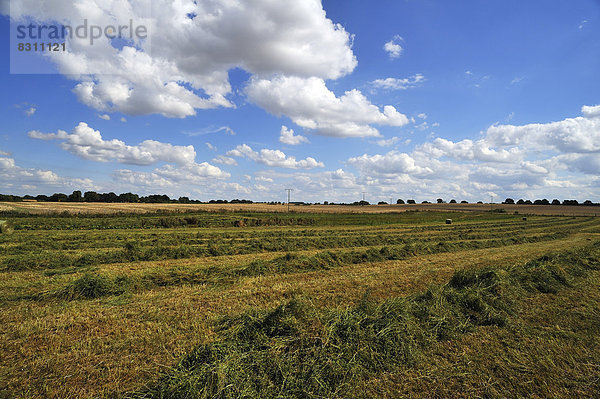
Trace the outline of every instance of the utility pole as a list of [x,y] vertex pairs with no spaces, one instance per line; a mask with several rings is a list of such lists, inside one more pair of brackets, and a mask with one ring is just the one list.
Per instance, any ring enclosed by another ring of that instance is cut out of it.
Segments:
[[284,189],[287,191],[288,201],[288,206],[287,209],[289,214],[290,211],[290,203],[291,191],[293,191],[293,189]]
[[365,201],[365,196],[366,192],[362,192],[362,201]]
[[491,195],[490,208],[491,211],[493,211],[493,195]]

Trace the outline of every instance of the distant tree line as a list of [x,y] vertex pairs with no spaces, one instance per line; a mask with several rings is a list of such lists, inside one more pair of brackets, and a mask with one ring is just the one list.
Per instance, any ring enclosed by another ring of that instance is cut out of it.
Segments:
[[530,205],[581,205],[592,206],[592,205],[596,206],[600,205],[599,203],[595,203],[590,200],[587,200],[580,204],[577,200],[565,200],[561,201],[557,199],[550,201],[546,199],[537,199],[532,202],[531,200],[526,200],[520,199],[515,202],[513,198],[508,198],[501,203],[504,204]]
[[[0,201],[5,202],[18,202],[27,201],[50,202],[85,202],[92,203],[96,202],[107,203],[180,203],[184,204],[201,203],[207,203],[197,200],[192,200],[187,197],[171,198],[167,195],[154,195],[142,196],[130,192],[117,195],[113,192],[105,193],[99,193],[92,191],[88,191],[82,194],[82,191],[75,191],[72,194],[56,193],[50,196],[44,195],[31,196],[31,195],[20,196],[0,194]],[[596,206],[600,205],[589,200],[580,203],[576,200],[571,199],[561,201],[557,199],[550,201],[546,199],[537,199],[533,201],[520,199],[516,201],[511,198],[507,198],[501,204],[534,205],[577,205]],[[243,199],[239,199],[227,200],[220,199],[207,201],[210,204],[250,204],[254,201]],[[362,200],[351,203],[337,203],[325,201],[323,205],[354,205],[359,206],[370,205],[369,201]],[[409,199],[405,201],[402,199],[398,199],[395,204],[416,204],[415,199]],[[310,205],[310,203],[300,202],[292,202],[292,204],[299,205]],[[284,204],[285,202],[273,202],[265,202],[270,205]],[[443,199],[439,198],[435,201],[439,204],[447,203]],[[388,203],[384,201],[380,201],[377,205],[387,205]],[[453,199],[448,202],[455,205],[457,200]],[[421,204],[429,204],[429,201],[422,201]],[[460,204],[466,204],[469,202],[462,200]],[[476,204],[484,204],[481,200]],[[314,203],[318,205],[321,203]]]
[[[81,191],[74,191],[72,194],[56,193],[50,196],[44,195],[31,196],[31,195],[20,196],[0,194],[0,201],[7,202],[37,201],[40,202],[73,202],[102,203],[181,203],[185,204],[198,203],[203,203],[198,200],[192,200],[188,197],[171,198],[167,195],[154,195],[142,196],[130,192],[117,195],[113,192],[105,193],[99,193],[92,191],[87,191],[83,195]],[[235,199],[230,201],[224,200],[212,200],[208,203],[231,203],[235,204],[244,203],[253,203],[253,201],[242,199]]]

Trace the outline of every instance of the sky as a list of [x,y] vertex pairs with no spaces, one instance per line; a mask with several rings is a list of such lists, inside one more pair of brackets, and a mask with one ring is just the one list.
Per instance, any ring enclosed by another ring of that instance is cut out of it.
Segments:
[[[554,198],[600,201],[600,0],[492,0],[484,1],[384,0],[367,2],[356,0],[47,0],[0,0],[0,92],[0,193],[16,195],[87,191],[185,196],[201,200],[242,198],[257,201],[286,201],[286,188],[293,188],[293,201],[320,202],[353,202],[365,198],[372,203],[394,199],[479,201]],[[83,20],[102,29],[131,22],[132,29],[142,25],[147,34],[67,38],[65,51],[18,51],[19,43],[34,45],[50,38],[28,34],[20,38],[17,26],[82,26]]]

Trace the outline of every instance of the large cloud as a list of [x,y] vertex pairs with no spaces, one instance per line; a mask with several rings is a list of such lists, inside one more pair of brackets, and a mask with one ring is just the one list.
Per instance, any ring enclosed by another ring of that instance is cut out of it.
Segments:
[[408,124],[408,118],[399,112],[391,105],[384,106],[383,111],[373,104],[358,90],[349,90],[339,98],[327,88],[323,79],[315,77],[306,78],[282,76],[278,76],[272,79],[252,79],[246,90],[250,100],[277,116],[287,115],[298,125],[322,135],[341,137],[359,137],[380,136],[379,131],[370,125],[402,126]]
[[54,139],[65,140],[60,144],[64,150],[85,159],[101,162],[115,161],[126,164],[141,165],[150,165],[161,161],[174,163],[182,165],[193,163],[196,155],[194,146],[177,146],[152,140],[146,140],[137,145],[131,146],[118,139],[104,140],[99,131],[92,128],[82,121],[73,130],[71,134],[61,130],[56,133],[42,133],[38,131],[31,131],[27,134],[32,138],[45,140]]
[[550,149],[560,152],[579,153],[595,153],[600,152],[600,118],[595,116],[592,111],[586,111],[588,117],[567,118],[561,121],[544,124],[531,124],[520,126],[507,125],[491,126],[486,133],[486,141],[493,145],[502,146],[525,146],[529,148]]
[[11,15],[16,18],[30,16],[42,21],[54,20],[65,24],[76,25],[86,19],[92,24],[102,26],[127,24],[130,19],[149,28],[149,39],[136,39],[124,47],[114,46],[105,38],[99,39],[91,46],[88,39],[71,41],[71,51],[51,55],[62,73],[81,81],[74,90],[82,102],[104,112],[119,111],[131,114],[159,113],[171,117],[183,117],[195,114],[197,109],[234,106],[226,97],[232,91],[227,77],[230,69],[239,67],[256,76],[269,76],[275,74],[334,79],[352,72],[357,63],[351,48],[351,38],[344,28],[328,19],[319,0],[253,0],[249,1],[205,0],[191,1],[152,0],[124,1],[92,0],[74,3],[66,0],[40,2],[36,0],[19,0],[11,3]]

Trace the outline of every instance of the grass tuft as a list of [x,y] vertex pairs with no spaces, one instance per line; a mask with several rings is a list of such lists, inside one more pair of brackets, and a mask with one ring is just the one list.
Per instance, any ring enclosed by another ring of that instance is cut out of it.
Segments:
[[11,234],[14,230],[13,224],[8,221],[0,220],[0,234]]
[[111,295],[119,295],[125,292],[130,283],[128,278],[124,277],[118,277],[113,279],[100,275],[87,273],[51,294],[50,296],[67,300],[88,299],[93,299]]

